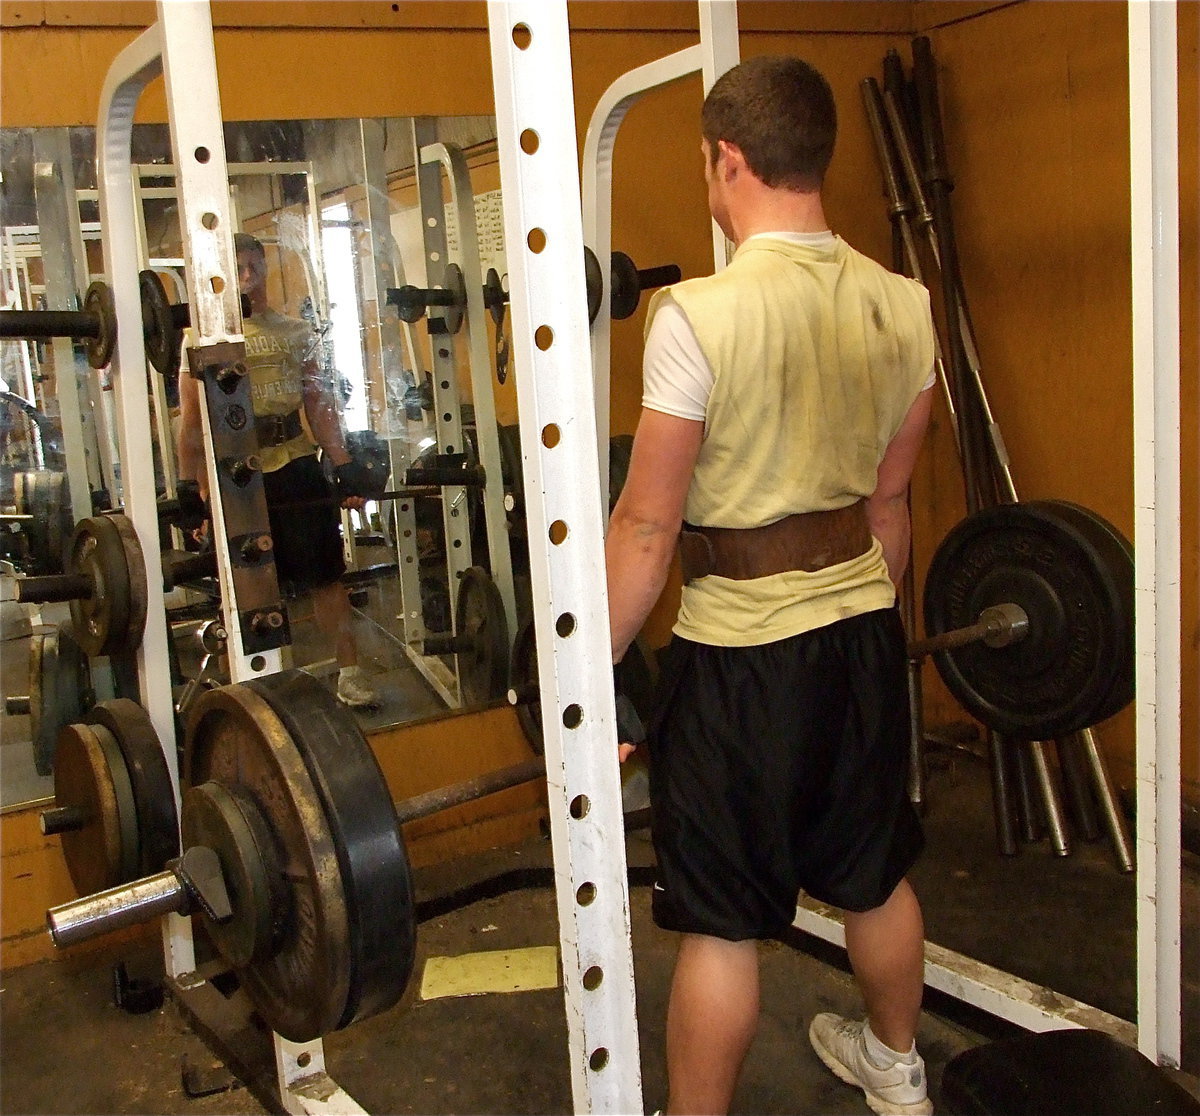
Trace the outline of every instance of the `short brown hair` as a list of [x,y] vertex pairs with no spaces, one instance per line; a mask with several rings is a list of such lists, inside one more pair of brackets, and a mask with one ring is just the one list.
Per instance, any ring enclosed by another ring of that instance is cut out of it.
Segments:
[[234,236],[235,253],[239,254],[245,252],[256,253],[265,260],[266,253],[263,245],[260,240],[250,234],[243,232],[236,232]]
[[701,120],[702,132],[715,162],[718,141],[724,140],[740,148],[751,170],[766,186],[808,191],[819,189],[832,156],[837,130],[836,106],[829,84],[817,70],[801,59],[789,56],[761,56],[744,61],[718,78],[704,102]]

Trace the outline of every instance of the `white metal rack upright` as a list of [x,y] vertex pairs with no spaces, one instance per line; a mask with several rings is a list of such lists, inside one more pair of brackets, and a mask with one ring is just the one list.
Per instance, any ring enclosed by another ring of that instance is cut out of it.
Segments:
[[573,1096],[577,1112],[638,1113],[642,1103],[627,882],[603,548],[603,525],[584,271],[583,236],[567,14],[565,0],[490,0],[488,12],[508,264],[536,637],[539,648],[539,679]]

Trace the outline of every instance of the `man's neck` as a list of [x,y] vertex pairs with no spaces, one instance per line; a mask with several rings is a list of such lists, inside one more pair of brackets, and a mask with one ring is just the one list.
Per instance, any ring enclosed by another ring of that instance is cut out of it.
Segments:
[[734,243],[738,246],[751,236],[765,232],[788,232],[811,233],[828,231],[829,227],[824,214],[819,192],[801,192],[763,187],[747,200],[737,213],[730,213]]

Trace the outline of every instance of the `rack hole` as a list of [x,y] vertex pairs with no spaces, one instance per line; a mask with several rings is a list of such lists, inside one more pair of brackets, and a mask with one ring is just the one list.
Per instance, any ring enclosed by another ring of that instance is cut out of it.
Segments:
[[512,30],[512,40],[519,50],[526,50],[532,42],[532,32],[526,23],[517,23]]
[[221,294],[224,290],[226,285],[224,278],[218,275],[211,276],[210,284],[212,291],[217,294]]
[[541,325],[535,330],[534,337],[535,343],[540,350],[545,351],[549,349],[553,343],[554,335],[553,330],[548,325]]
[[207,164],[211,158],[211,154],[208,148],[203,146],[199,146],[194,151],[194,157],[198,163]]
[[519,140],[522,151],[527,154],[532,155],[538,151],[540,144],[540,138],[537,132],[532,129],[526,129],[521,132]]
[[559,545],[566,540],[569,533],[568,527],[564,520],[556,520],[550,525],[549,534],[550,541],[555,545]]
[[260,672],[266,667],[266,658],[260,655],[255,655],[250,661],[250,666],[253,671]]
[[590,810],[591,803],[589,798],[585,795],[577,795],[570,803],[569,810],[571,817],[576,820],[580,820],[586,816]]
[[544,446],[551,449],[556,447],[561,439],[561,429],[555,424],[549,424],[542,429],[541,439]]
[[582,978],[585,989],[589,991],[594,991],[599,987],[603,980],[603,971],[601,967],[593,965],[585,971]]
[[573,633],[576,627],[576,620],[573,614],[564,611],[556,620],[556,631],[560,638],[567,638]]
[[602,1070],[607,1066],[609,1059],[609,1053],[606,1048],[600,1047],[593,1051],[589,1058],[589,1066],[594,1072],[598,1072]]
[[301,1068],[306,1068],[311,1064],[312,1056],[309,1052],[305,1051],[296,1056],[297,1065]]
[[210,212],[202,214],[201,223],[204,228],[208,230],[213,230],[218,226],[219,222],[218,216]]
[[577,903],[581,906],[588,906],[595,900],[597,892],[596,885],[589,881],[582,884],[577,890],[576,895]]
[[538,227],[531,230],[527,236],[527,245],[534,254],[540,254],[544,249],[547,242],[547,238],[543,229]]
[[562,715],[562,722],[567,729],[575,729],[583,722],[583,709],[578,703],[572,703],[565,708]]

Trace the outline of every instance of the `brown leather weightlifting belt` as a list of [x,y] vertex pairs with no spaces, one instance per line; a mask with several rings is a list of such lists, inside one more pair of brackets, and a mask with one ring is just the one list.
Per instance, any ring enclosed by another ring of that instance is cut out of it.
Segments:
[[288,413],[255,416],[255,428],[260,447],[273,447],[282,445],[303,433],[300,411],[296,410]]
[[796,514],[762,527],[744,529],[684,526],[680,536],[680,552],[685,583],[710,575],[737,580],[749,580],[789,571],[815,572],[862,555],[872,546],[872,538],[867,519],[865,501],[860,500],[844,508]]

